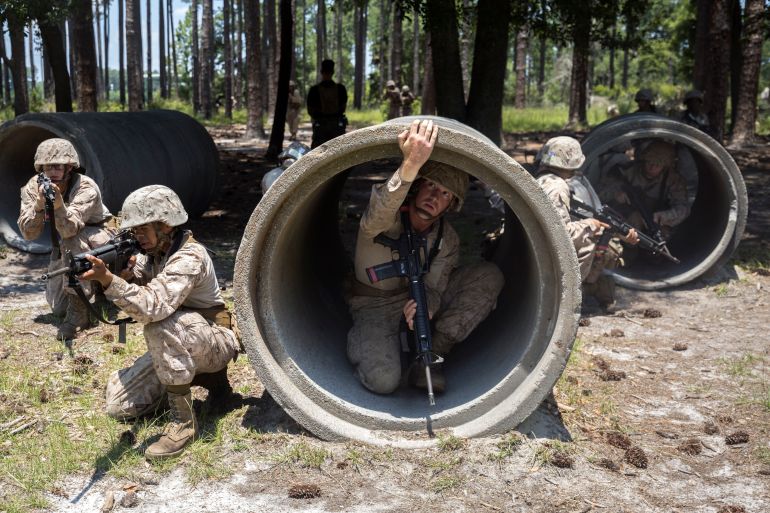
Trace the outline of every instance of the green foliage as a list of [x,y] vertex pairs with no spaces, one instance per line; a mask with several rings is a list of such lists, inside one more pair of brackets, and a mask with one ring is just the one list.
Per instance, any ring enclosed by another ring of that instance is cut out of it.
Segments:
[[[569,112],[567,106],[560,105],[547,108],[543,107],[537,108],[516,109],[510,106],[503,106],[503,132],[550,131],[555,131],[563,129],[567,122]],[[587,112],[588,121],[591,126],[595,126],[606,119],[606,109],[601,107],[590,107]]]

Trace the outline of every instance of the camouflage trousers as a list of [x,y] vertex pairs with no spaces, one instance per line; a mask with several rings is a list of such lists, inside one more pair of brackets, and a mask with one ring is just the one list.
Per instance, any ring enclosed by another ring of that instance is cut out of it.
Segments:
[[[350,301],[350,309],[354,324],[348,334],[347,354],[356,374],[364,386],[375,393],[386,394],[393,392],[401,383],[402,375],[400,331],[403,308],[410,297],[405,293],[390,297],[353,296]],[[455,344],[463,341],[494,308],[499,294],[504,284],[503,274],[494,263],[485,262],[480,264],[460,267],[452,271],[447,289],[442,293],[440,309],[433,315],[433,349],[437,354],[446,355]]]
[[191,383],[196,374],[217,372],[225,368],[238,354],[239,344],[232,330],[210,324],[199,313],[179,310],[164,320],[144,325],[144,336],[149,350],[131,366],[115,372],[109,378],[106,391],[106,403],[107,413],[114,418],[125,420],[141,416],[153,411],[164,397],[167,385],[182,385]]
[[[92,226],[85,226],[76,236],[61,240],[60,245],[60,255],[55,255],[55,251],[52,251],[48,272],[70,265],[65,253],[68,251],[75,255],[107,244],[114,234],[113,230],[108,228]],[[46,300],[51,307],[54,314],[60,316],[65,314],[70,298],[77,301],[75,290],[67,286],[68,276],[58,276],[46,282]],[[93,294],[91,282],[80,282],[87,298]]]
[[289,127],[290,135],[295,137],[298,131],[299,119],[299,109],[288,108],[287,113],[287,123]]
[[623,256],[623,246],[620,240],[616,238],[612,238],[605,249],[601,248],[597,249],[595,245],[592,247],[589,272],[585,277],[583,281],[583,291],[584,295],[592,295],[603,306],[607,307],[612,305],[615,300],[615,282],[613,277],[604,270],[610,271],[623,265],[622,254]]

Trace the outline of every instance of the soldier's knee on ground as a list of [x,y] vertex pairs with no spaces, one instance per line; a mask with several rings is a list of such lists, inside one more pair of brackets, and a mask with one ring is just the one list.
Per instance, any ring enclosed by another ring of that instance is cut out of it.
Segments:
[[366,371],[359,365],[356,372],[361,383],[369,390],[378,394],[389,394],[395,391],[400,384],[401,378],[401,371],[400,367],[391,369],[381,368],[377,368]]

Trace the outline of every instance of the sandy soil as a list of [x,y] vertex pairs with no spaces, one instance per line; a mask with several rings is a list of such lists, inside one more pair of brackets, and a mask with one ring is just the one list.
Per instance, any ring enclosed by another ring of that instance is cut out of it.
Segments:
[[[115,511],[132,508],[144,512],[208,511],[333,512],[481,511],[532,512],[692,512],[770,511],[770,343],[767,328],[770,317],[769,275],[735,269],[733,263],[717,276],[664,292],[619,291],[618,309],[612,314],[601,313],[594,305],[586,304],[572,360],[552,395],[518,437],[515,433],[468,441],[448,440],[433,449],[407,451],[319,441],[295,424],[259,386],[232,407],[236,423],[261,434],[221,461],[230,476],[187,485],[183,463],[163,476],[150,469],[132,479],[77,473],[52,487],[50,511],[100,511],[108,494],[116,499]],[[240,142],[237,138],[242,127],[211,129],[222,153],[223,188],[206,217],[192,224],[197,237],[215,249],[220,280],[228,295],[238,238],[259,194],[259,178],[273,166],[253,154],[258,141]],[[4,329],[3,337],[31,332],[46,337],[55,333],[38,280],[48,259],[6,249],[0,262],[0,310],[23,310],[30,315],[18,325]],[[767,255],[770,230],[770,151],[766,145],[734,154],[745,173],[751,206],[748,229],[740,251]],[[277,460],[271,454],[290,443],[327,453],[319,469]],[[551,134],[506,137],[507,150],[521,161]],[[258,382],[251,368],[241,364],[230,377],[234,385]],[[23,359],[27,356],[13,353],[2,358]],[[94,328],[92,335],[99,338],[104,328]],[[311,498],[290,498],[303,493]]]

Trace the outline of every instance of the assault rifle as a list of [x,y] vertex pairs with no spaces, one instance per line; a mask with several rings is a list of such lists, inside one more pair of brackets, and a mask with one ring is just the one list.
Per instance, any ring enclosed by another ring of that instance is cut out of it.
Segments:
[[50,222],[50,232],[51,244],[54,258],[59,258],[59,242],[53,217],[55,196],[55,192],[53,189],[51,179],[41,171],[38,175],[37,180],[38,185],[43,187],[43,195],[45,199],[45,220]]
[[367,275],[372,283],[395,277],[407,277],[409,281],[410,296],[416,303],[416,313],[414,319],[414,330],[415,334],[417,359],[424,365],[427,385],[429,402],[431,406],[435,405],[431,373],[431,365],[443,362],[443,358],[432,352],[431,330],[426,291],[423,276],[429,272],[430,263],[427,239],[414,232],[409,221],[407,212],[401,212],[404,229],[399,239],[392,239],[380,233],[374,240],[378,243],[398,252],[399,259],[387,262],[367,268]]
[[45,198],[46,202],[47,209],[50,203],[51,209],[55,198],[55,192],[52,187],[52,180],[42,172],[38,174],[37,181],[38,185],[43,187],[43,194]]
[[622,183],[622,190],[627,196],[632,206],[638,210],[646,226],[652,233],[652,237],[659,241],[663,240],[662,232],[659,225],[654,221],[654,217],[647,207],[641,196],[640,190],[627,182]]
[[69,261],[69,265],[61,268],[49,273],[43,274],[42,279],[43,281],[62,275],[67,274],[70,279],[70,285],[77,283],[77,276],[87,271],[92,268],[92,264],[86,257],[89,255],[99,258],[106,264],[116,264],[112,267],[118,269],[123,267],[121,260],[124,260],[137,252],[141,249],[140,245],[128,230],[123,230],[110,240],[108,244],[94,249],[90,251],[74,255],[68,254]]
[[[585,219],[593,217],[609,225],[612,232],[618,233],[622,236],[626,236],[633,227],[624,220],[623,216],[609,206],[603,205],[598,210],[572,197],[571,202],[572,208],[571,213],[576,216]],[[643,249],[662,256],[674,263],[680,263],[680,260],[673,256],[668,249],[665,241],[661,236],[659,231],[652,237],[638,230],[637,233],[639,240],[638,246]]]

